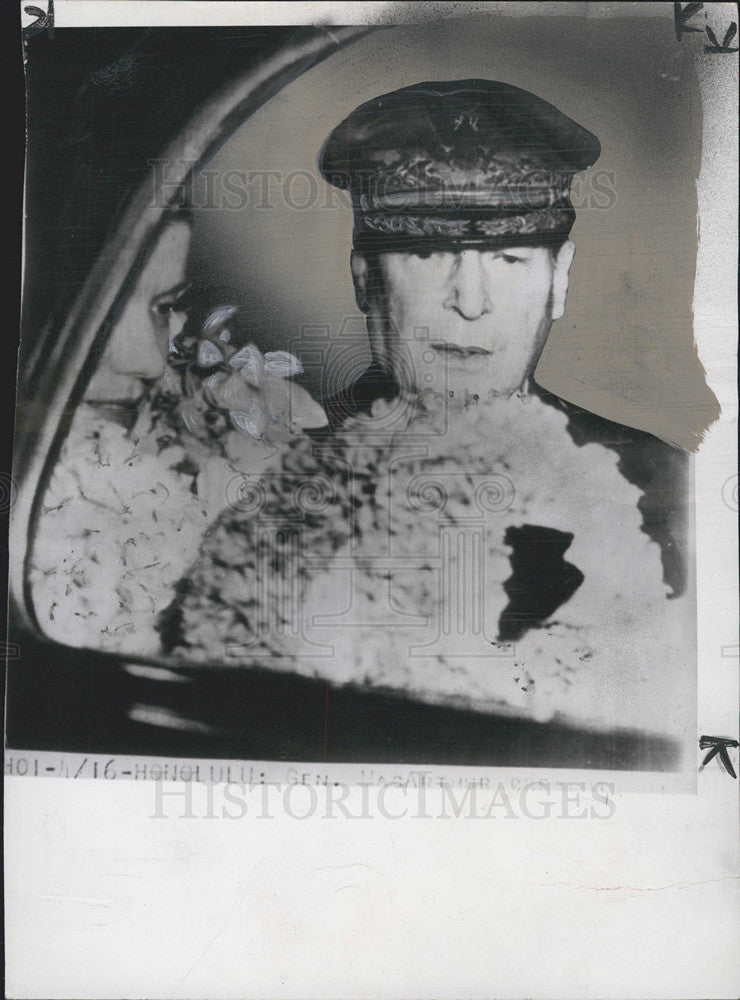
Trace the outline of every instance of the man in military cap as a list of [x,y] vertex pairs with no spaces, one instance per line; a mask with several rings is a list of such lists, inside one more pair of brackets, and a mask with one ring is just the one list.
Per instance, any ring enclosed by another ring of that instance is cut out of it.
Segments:
[[645,531],[662,546],[668,584],[677,592],[684,587],[684,569],[675,537],[682,528],[674,499],[685,475],[685,457],[646,433],[611,422],[566,402],[538,387],[532,377],[553,321],[563,315],[575,247],[569,236],[576,215],[570,196],[573,176],[596,162],[601,152],[599,140],[548,102],[517,87],[486,79],[419,83],[378,97],[358,107],[329,134],[319,155],[319,167],[326,181],[350,192],[355,217],[351,269],[359,308],[366,315],[373,362],[360,378],[323,403],[334,427],[356,412],[368,412],[375,398],[391,398],[401,389],[431,392],[467,401],[532,393],[568,415],[570,435],[579,445],[594,440],[618,452],[622,475],[646,493],[641,502]]
[[524,388],[537,362],[552,322],[562,315],[574,248],[568,237],[576,216],[569,196],[573,175],[596,162],[601,149],[596,137],[540,98],[507,84],[483,80],[415,84],[365,103],[334,129],[325,143],[318,164],[327,181],[350,192],[354,211],[354,232],[351,265],[359,307],[367,315],[374,363],[364,377],[332,400],[328,408],[335,420],[366,404],[376,394],[392,391],[392,378],[410,388],[457,393],[510,395]]

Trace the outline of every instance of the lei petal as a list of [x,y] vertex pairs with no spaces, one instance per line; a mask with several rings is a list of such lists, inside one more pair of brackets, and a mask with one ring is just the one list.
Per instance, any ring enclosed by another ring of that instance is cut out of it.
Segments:
[[244,433],[257,440],[261,439],[266,423],[264,412],[256,399],[248,412],[242,411],[234,411],[230,412],[230,417],[235,428]]
[[255,345],[248,344],[232,356],[229,362],[230,366],[240,372],[247,382],[256,387],[261,385],[265,369],[265,362],[261,353]]
[[208,340],[203,340],[199,343],[197,359],[199,364],[204,367],[211,367],[224,361],[224,356],[217,346]]
[[213,336],[223,324],[227,322],[239,309],[234,306],[224,305],[215,308],[209,315],[205,321],[202,328],[203,333],[208,337]]
[[293,355],[285,351],[277,351],[275,352],[268,352],[264,355],[265,359],[265,371],[279,376],[283,378],[287,378],[304,372],[304,368],[298,359]]

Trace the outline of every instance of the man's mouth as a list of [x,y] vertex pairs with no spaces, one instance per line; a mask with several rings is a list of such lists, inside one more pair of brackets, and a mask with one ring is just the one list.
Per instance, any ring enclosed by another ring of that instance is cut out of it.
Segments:
[[462,347],[456,344],[445,342],[432,342],[430,346],[436,351],[448,353],[461,358],[476,356],[489,356],[491,352],[483,348],[476,346]]

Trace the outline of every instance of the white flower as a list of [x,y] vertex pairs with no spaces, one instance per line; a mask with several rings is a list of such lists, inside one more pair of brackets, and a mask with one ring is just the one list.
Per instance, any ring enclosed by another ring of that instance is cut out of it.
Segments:
[[239,411],[230,411],[230,417],[236,429],[241,431],[249,435],[257,440],[261,440],[265,427],[266,419],[262,408],[256,401],[254,407],[249,412]]
[[205,367],[210,367],[223,361],[224,356],[217,346],[209,340],[201,340],[198,349],[198,363]]
[[232,356],[228,364],[241,373],[246,381],[255,387],[259,387],[262,381],[265,366],[265,362],[259,350],[252,344],[248,344]]
[[222,305],[214,309],[209,315],[205,321],[202,328],[204,334],[208,337],[212,336],[218,333],[219,329],[238,311],[237,307],[229,305]]
[[284,378],[291,377],[297,374],[302,374],[304,369],[300,362],[290,353],[283,351],[268,352],[264,355],[265,359],[265,370],[273,374],[276,374]]

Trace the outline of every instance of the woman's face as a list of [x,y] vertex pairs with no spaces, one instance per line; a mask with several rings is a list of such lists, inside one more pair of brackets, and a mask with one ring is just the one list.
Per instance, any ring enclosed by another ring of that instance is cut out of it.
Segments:
[[399,338],[403,353],[411,363],[411,371],[396,373],[419,390],[427,387],[444,392],[509,395],[517,391],[534,369],[554,318],[554,286],[564,263],[546,247],[517,247],[499,250],[468,250],[432,253],[423,257],[412,253],[383,253],[379,255],[388,328]]
[[191,236],[189,223],[177,221],[170,224],[163,232],[141,272],[110,337],[85,393],[84,402],[111,411],[132,409],[141,397],[147,384],[164,373],[169,341],[179,333],[185,321],[185,314],[176,310],[176,300],[184,279]]

